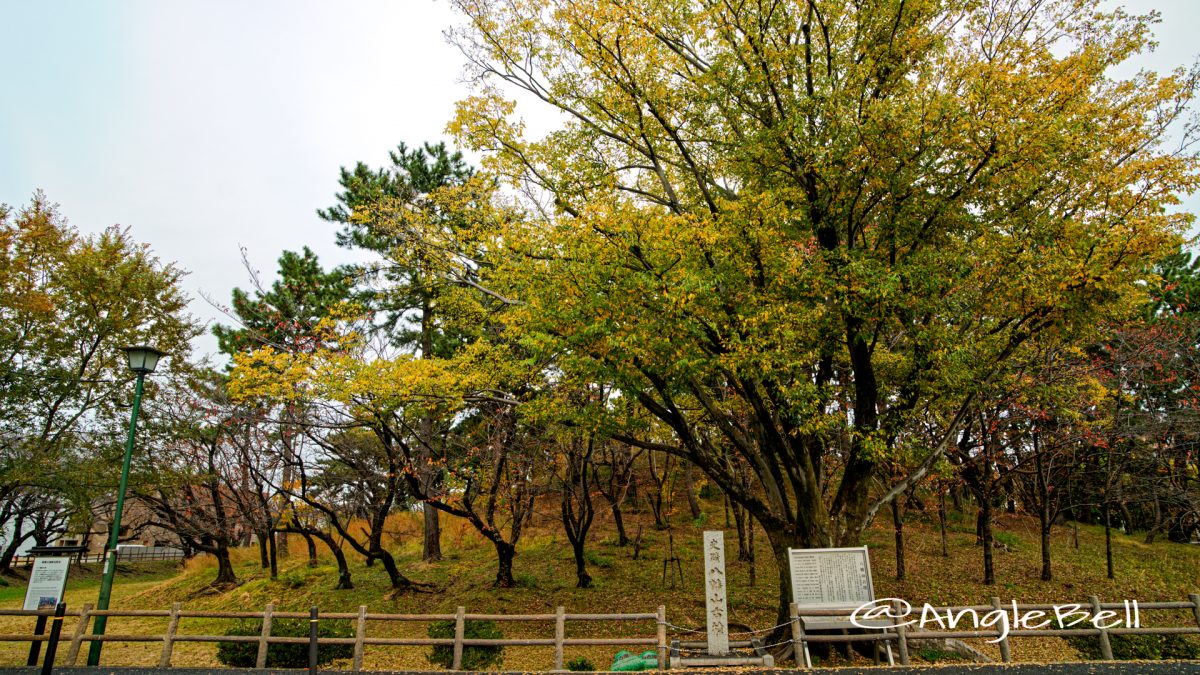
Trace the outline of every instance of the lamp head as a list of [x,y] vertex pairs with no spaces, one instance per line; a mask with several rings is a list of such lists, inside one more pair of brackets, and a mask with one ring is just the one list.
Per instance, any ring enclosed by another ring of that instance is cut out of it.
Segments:
[[150,373],[154,371],[160,358],[166,355],[166,353],[155,348],[142,345],[144,346],[132,346],[123,348],[127,355],[129,369],[136,373],[143,374]]

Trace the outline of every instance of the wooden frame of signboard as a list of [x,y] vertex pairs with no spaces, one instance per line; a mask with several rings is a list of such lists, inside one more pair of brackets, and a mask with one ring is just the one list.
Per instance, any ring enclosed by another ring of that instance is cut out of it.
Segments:
[[[844,632],[851,628],[876,628],[886,631],[894,626],[890,621],[880,620],[862,621],[856,624],[848,618],[824,616],[804,616],[803,609],[844,609],[849,612],[875,599],[868,549],[863,547],[788,549],[789,569],[793,601],[798,607],[798,619],[806,630],[840,630]],[[807,641],[803,648],[805,667],[812,667]],[[895,665],[890,643],[885,643],[888,665]]]

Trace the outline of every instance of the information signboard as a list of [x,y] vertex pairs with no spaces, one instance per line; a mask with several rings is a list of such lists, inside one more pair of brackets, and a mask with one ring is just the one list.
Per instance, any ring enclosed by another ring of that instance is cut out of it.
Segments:
[[62,601],[69,570],[70,557],[39,557],[35,560],[30,576],[23,607],[23,610],[54,609],[57,604]]
[[793,596],[793,601],[802,608],[855,608],[874,599],[869,559],[867,547],[850,548],[804,549],[789,549],[789,559]]
[[[885,630],[891,628],[891,622],[884,620],[851,621],[848,615],[851,611],[875,599],[867,546],[850,548],[804,549],[789,549],[789,562],[793,599],[805,630],[812,631],[874,628]],[[805,609],[828,609],[847,610],[847,616],[805,616]],[[804,643],[804,662],[806,667],[812,667],[807,642]],[[884,644],[889,665],[894,663],[890,642]]]

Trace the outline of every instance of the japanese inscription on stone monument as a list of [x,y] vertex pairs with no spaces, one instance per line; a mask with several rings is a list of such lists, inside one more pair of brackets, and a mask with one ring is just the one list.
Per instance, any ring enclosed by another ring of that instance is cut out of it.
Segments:
[[726,582],[724,560],[724,539],[722,531],[704,531],[704,548],[708,651],[710,655],[727,655],[729,650]]

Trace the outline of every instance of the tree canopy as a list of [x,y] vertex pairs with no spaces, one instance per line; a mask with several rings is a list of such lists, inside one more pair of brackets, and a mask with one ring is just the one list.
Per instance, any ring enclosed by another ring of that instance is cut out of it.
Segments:
[[[777,3],[531,1],[518,3],[456,0],[469,23],[453,35],[473,64],[477,92],[460,103],[452,128],[469,147],[489,153],[485,165],[523,195],[527,216],[504,234],[508,255],[494,281],[502,295],[520,300],[507,317],[508,326],[556,358],[556,367],[585,380],[611,382],[641,409],[610,420],[613,437],[683,456],[701,468],[764,526],[781,564],[781,602],[787,599],[785,548],[854,543],[879,507],[926,473],[947,448],[981,390],[1040,336],[1073,334],[1140,300],[1153,263],[1175,246],[1191,217],[1169,208],[1198,185],[1191,127],[1170,135],[1197,89],[1195,69],[1114,79],[1111,68],[1149,46],[1152,17],[1101,11],[1084,2],[1032,0],[1010,3],[811,0]],[[870,493],[884,459],[915,439],[913,420],[936,422],[915,469],[891,489]],[[515,115],[514,89],[563,113],[561,129],[529,139]],[[729,455],[745,459],[757,481],[747,490],[730,470]]]

